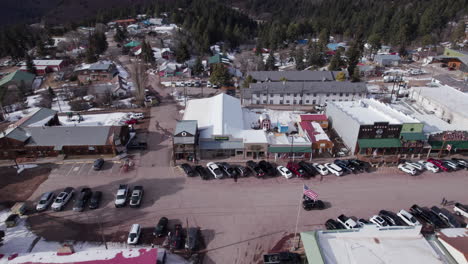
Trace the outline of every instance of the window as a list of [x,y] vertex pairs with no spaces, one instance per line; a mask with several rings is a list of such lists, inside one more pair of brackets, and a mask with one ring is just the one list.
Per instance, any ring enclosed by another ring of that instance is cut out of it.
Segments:
[[263,100],[263,104],[266,104],[268,102],[265,100]]
[[252,157],[252,152],[247,152],[246,156],[248,157]]
[[287,92],[286,96],[290,96],[289,92],[288,94]]
[[345,96],[349,96],[349,93],[345,93]]
[[309,104],[310,101],[308,100],[306,100],[306,104]]
[[306,96],[309,96],[311,94],[307,93],[306,92]]
[[243,151],[241,150],[237,150],[236,153],[236,155],[243,155]]
[[343,100],[341,99],[337,100],[340,102]]
[[258,100],[257,99],[256,104],[260,104],[260,101]]
[[338,93],[333,93],[334,96],[338,95],[336,94]]
[[312,103],[315,104],[316,104],[316,100],[313,100]]
[[332,102],[335,102],[335,99],[332,99]]
[[298,102],[295,100],[293,100],[293,104],[296,104]]
[[273,99],[272,101],[271,99],[269,104],[273,104]]
[[342,97],[343,95],[343,93],[339,93],[339,96]]
[[315,97],[318,95],[315,93],[312,95]]
[[327,92],[326,97],[329,97],[331,95],[328,93]]
[[280,99],[279,104],[283,104],[283,100],[281,100]]
[[267,96],[267,94],[263,94],[263,96]]
[[286,100],[286,104],[289,104],[291,102],[288,100]]

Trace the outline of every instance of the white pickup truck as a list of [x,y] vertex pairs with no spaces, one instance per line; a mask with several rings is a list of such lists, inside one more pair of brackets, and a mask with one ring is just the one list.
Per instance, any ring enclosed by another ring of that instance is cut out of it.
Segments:
[[468,218],[468,210],[467,206],[464,205],[460,203],[455,203],[454,207],[453,211],[454,210],[456,214],[462,216],[466,218]]
[[128,196],[128,186],[124,184],[122,184],[120,185],[116,195],[115,203],[115,207],[121,207],[125,206]]

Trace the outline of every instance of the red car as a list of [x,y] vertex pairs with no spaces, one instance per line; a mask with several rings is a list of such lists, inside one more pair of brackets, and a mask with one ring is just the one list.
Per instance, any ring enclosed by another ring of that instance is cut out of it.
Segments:
[[286,167],[294,174],[298,177],[301,178],[306,177],[307,175],[305,171],[296,163],[294,162],[288,162]]
[[125,123],[126,124],[130,125],[137,124],[137,120],[135,119],[129,119],[131,120],[126,120]]
[[450,170],[450,169],[443,165],[442,161],[435,159],[431,158],[430,157],[427,161],[433,164],[439,168],[440,169],[446,172]]

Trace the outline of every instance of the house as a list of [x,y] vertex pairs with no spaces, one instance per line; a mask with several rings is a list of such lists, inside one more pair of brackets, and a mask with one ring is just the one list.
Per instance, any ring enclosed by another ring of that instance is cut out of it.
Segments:
[[159,69],[158,74],[162,77],[170,77],[183,74],[181,69],[183,65],[181,64],[176,63],[172,62],[164,62],[163,64],[159,66]]
[[387,54],[376,54],[374,58],[374,62],[383,67],[392,66],[399,66],[401,59],[399,55]]
[[226,56],[222,54],[217,54],[213,56],[212,56],[208,59],[208,63],[209,65],[222,63],[225,64],[229,64],[231,63],[230,59]]
[[378,71],[377,72],[376,66],[372,65],[358,64],[357,66],[359,70],[360,75],[366,77],[372,76],[376,76]]
[[0,89],[16,90],[24,88],[28,91],[32,90],[32,85],[34,81],[35,77],[35,75],[28,72],[18,70],[10,73],[1,79],[0,80]]
[[202,159],[225,158],[229,157],[233,158],[250,159],[257,159],[266,157],[268,149],[268,142],[264,131],[251,129],[250,127],[244,127],[243,111],[241,107],[240,100],[231,96],[222,93],[208,98],[189,100],[185,110],[183,120],[196,120],[198,125],[199,135],[198,145],[199,153],[197,156]]
[[435,57],[435,59],[447,64],[449,68],[450,67],[455,69],[460,70],[465,73],[468,73],[468,52],[464,51],[445,48],[444,51],[443,55]]
[[173,148],[174,160],[184,159],[185,160],[189,159],[196,160],[197,156],[198,132],[197,120],[183,120],[177,122],[175,130],[173,137]]
[[318,122],[310,121],[300,121],[299,124],[299,130],[301,135],[307,136],[312,144],[312,149],[313,153],[320,154],[326,152],[331,153],[334,145],[322,127]]
[[140,46],[141,46],[142,43],[138,41],[132,41],[124,45],[124,47],[133,48]]
[[337,81],[319,82],[287,82],[275,82],[251,83],[249,88],[242,88],[242,101],[243,105],[311,105],[324,105],[329,102],[340,101],[352,101],[361,99],[366,97],[367,90],[365,82],[341,82]]
[[373,99],[361,99],[360,101],[348,102],[332,102],[327,105],[326,110],[326,114],[329,119],[331,128],[340,136],[343,142],[354,154],[369,155],[374,155],[397,154],[401,153],[410,154],[422,154],[425,144],[426,138],[423,132],[424,124],[418,120],[385,104]]
[[80,126],[62,125],[57,115],[57,111],[49,109],[41,108],[18,121],[0,133],[0,148],[3,150],[0,153],[0,159],[11,159],[19,157],[39,157],[56,156],[60,154],[71,155],[77,155],[84,154],[88,155],[97,154],[107,154],[116,155],[125,149],[124,146],[129,138],[129,131],[127,126],[113,125],[98,125]]
[[402,227],[400,226],[380,228],[375,225],[369,224],[356,229],[328,230],[321,230],[302,232],[300,234],[302,242],[308,263],[320,264],[337,263],[355,263],[364,264],[387,263],[419,263],[430,264],[453,263],[446,261],[446,257],[437,244],[425,238],[421,233],[422,226],[418,225],[414,227]]
[[336,51],[340,48],[344,49],[345,50],[349,47],[345,44],[347,43],[328,43],[327,45],[327,49],[331,50],[332,51]]
[[123,20],[118,20],[112,21],[116,24],[122,27],[126,27],[131,24],[135,23],[137,21],[134,19],[121,19]]
[[101,61],[91,64],[83,64],[75,68],[74,72],[77,76],[78,80],[83,83],[94,81],[108,82],[112,80],[118,73],[118,71],[115,64],[111,62],[105,61]]
[[[33,65],[35,66],[37,75],[44,75],[50,72],[58,72],[66,66],[66,62],[63,60],[33,60]],[[20,70],[25,71],[27,71],[26,63],[21,64],[23,65],[20,69]]]
[[303,121],[310,122],[315,122],[319,124],[323,129],[327,130],[329,125],[328,121],[328,117],[324,114],[304,114],[300,115],[300,122],[305,122]]
[[453,258],[457,263],[468,263],[468,234],[466,228],[445,228],[436,233],[437,239],[440,243]]
[[383,45],[382,45],[380,49],[379,49],[377,53],[380,54],[389,54],[391,50],[391,46]]
[[307,71],[254,71],[248,72],[246,76],[250,76],[258,82],[285,82],[283,81],[292,82],[319,82],[336,81],[336,75],[341,71],[311,71],[305,70]]
[[412,54],[412,60],[415,61],[425,60],[432,61],[433,58],[437,56],[437,52],[433,51],[428,51],[429,50],[425,51],[419,51]]

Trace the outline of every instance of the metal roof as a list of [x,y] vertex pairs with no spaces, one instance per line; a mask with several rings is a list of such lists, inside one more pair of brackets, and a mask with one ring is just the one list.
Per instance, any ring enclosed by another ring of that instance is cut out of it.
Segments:
[[27,145],[30,146],[52,146],[56,147],[69,146],[90,146],[109,145],[109,136],[112,126],[75,126],[71,127],[67,126],[44,126],[42,127],[30,127],[26,128],[31,136],[30,140]]
[[39,109],[33,113],[29,114],[29,115],[24,117],[18,121],[16,123],[17,126],[26,127],[30,125],[38,122],[42,120],[46,120],[44,121],[47,122],[54,117],[57,113],[57,111],[51,109],[45,108],[41,108]]
[[23,80],[26,82],[31,82],[34,80],[35,76],[35,75],[28,72],[18,70],[14,72],[12,72],[1,79],[0,80],[0,87],[1,87],[11,81],[19,81]]
[[250,88],[243,88],[243,94],[244,98],[250,98],[252,94],[268,93],[271,94],[298,93],[335,93],[339,92],[348,93],[366,93],[367,89],[366,84],[362,82],[345,82],[333,81],[331,82],[276,82],[254,83],[250,84]]
[[194,135],[196,134],[197,126],[197,120],[182,120],[177,122],[175,130],[174,135],[176,135],[184,131]]
[[253,79],[260,81],[271,81],[278,82],[285,78],[288,81],[310,81],[314,82],[331,81],[335,81],[335,76],[340,71],[312,71],[307,70],[303,71],[256,71],[248,72],[246,76],[251,75]]
[[2,132],[0,132],[0,138],[4,138],[5,137],[13,139],[21,142],[25,142],[29,137],[28,133],[23,129],[20,127],[17,127],[13,128],[9,128]]

